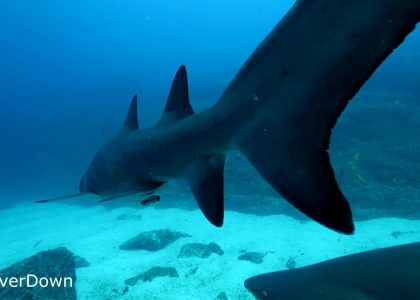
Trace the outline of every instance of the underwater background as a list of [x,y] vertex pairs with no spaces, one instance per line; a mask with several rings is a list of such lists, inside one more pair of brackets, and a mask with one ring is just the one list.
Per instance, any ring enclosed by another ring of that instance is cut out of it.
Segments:
[[[82,175],[97,148],[119,130],[132,96],[139,94],[139,119],[141,128],[150,127],[160,118],[173,76],[180,65],[187,65],[192,105],[197,112],[214,104],[231,79],[256,47],[295,2],[283,0],[251,1],[134,0],[122,1],[99,0],[85,1],[17,1],[0,1],[0,198],[2,242],[12,246],[3,248],[0,269],[37,252],[59,246],[65,246],[88,259],[95,271],[82,270],[78,280],[80,287],[77,296],[83,300],[105,297],[95,293],[102,287],[110,299],[124,298],[165,299],[171,291],[183,299],[198,297],[200,288],[205,294],[207,283],[223,281],[216,274],[228,262],[214,262],[212,271],[203,272],[200,284],[180,288],[175,284],[159,292],[155,285],[124,292],[123,266],[132,264],[133,258],[125,254],[121,257],[116,248],[98,256],[98,249],[109,243],[117,246],[140,231],[164,228],[182,231],[202,241],[204,235],[221,245],[228,260],[230,252],[235,257],[256,239],[246,235],[256,227],[267,228],[267,235],[261,237],[263,244],[278,248],[271,240],[282,240],[281,247],[293,244],[291,252],[306,248],[294,239],[297,224],[307,224],[307,219],[273,191],[239,152],[230,153],[225,171],[226,225],[226,231],[213,231],[200,214],[190,192],[182,182],[173,184],[159,203],[150,208],[141,208],[132,203],[99,205],[95,199],[86,199],[40,207],[31,203],[36,200],[76,192]],[[324,258],[401,242],[401,235],[409,234],[408,241],[418,241],[420,237],[420,133],[420,33],[417,29],[380,67],[347,107],[334,130],[330,148],[332,162],[340,187],[350,203],[361,234],[354,239],[343,237],[346,243],[338,252],[320,257],[309,256],[301,264],[307,264]],[[246,299],[247,293],[239,288],[243,281],[232,265],[231,273],[223,275],[232,279],[237,290],[224,289],[229,298]],[[244,267],[243,274],[257,274],[278,269],[272,266],[278,257],[273,256],[266,261],[263,269]],[[325,239],[336,240],[338,235],[309,221],[314,228],[306,231]],[[154,261],[170,261],[166,253],[141,261],[142,254],[136,256],[136,266],[153,265]],[[201,299],[214,299],[222,291],[221,284]],[[182,263],[178,269],[192,270],[203,262]],[[114,220],[129,219],[123,226]],[[229,239],[239,236],[235,244],[229,244]],[[367,236],[376,243],[364,244]],[[269,253],[270,249],[260,248],[260,253]],[[386,217],[390,222],[374,223]],[[284,257],[286,263],[294,254]],[[90,228],[89,221],[98,222]],[[289,228],[272,224],[286,224]],[[206,273],[211,278],[206,284]],[[322,250],[330,247],[320,244]],[[179,228],[183,224],[190,228]]]
[[[180,64],[185,64],[188,70],[192,105],[198,111],[212,105],[249,55],[291,6],[294,1],[266,1],[259,3],[252,1],[205,1],[198,5],[193,1],[184,0],[175,2],[169,1],[83,1],[2,2],[0,24],[4,29],[0,36],[1,71],[0,76],[0,123],[2,142],[0,157],[1,206],[11,205],[17,201],[32,200],[75,191],[78,187],[79,180],[96,149],[120,128],[132,95],[139,93],[139,116],[142,128],[150,126],[160,118],[174,73]],[[418,125],[419,89],[420,33],[415,31],[376,72],[359,94],[349,105],[334,131],[331,148],[332,161],[340,184],[350,201],[380,212],[382,207],[414,214],[418,211],[408,206],[418,203],[419,166],[415,160],[420,140],[417,135]],[[234,193],[242,193],[243,186],[235,190],[235,183],[247,182],[245,193],[261,193],[260,182],[240,160],[232,169],[239,173],[226,177]],[[259,205],[249,205],[240,200],[239,209],[255,206],[265,210],[265,202],[272,211],[271,200],[264,199]]]

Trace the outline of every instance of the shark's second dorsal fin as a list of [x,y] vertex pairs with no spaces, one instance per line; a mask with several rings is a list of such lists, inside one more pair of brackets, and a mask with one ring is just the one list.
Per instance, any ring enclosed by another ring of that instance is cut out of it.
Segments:
[[190,104],[189,97],[188,82],[186,69],[183,64],[178,70],[173,80],[168,98],[165,107],[164,112],[159,122],[161,124],[177,121],[184,118],[194,114],[194,111]]
[[120,133],[127,133],[138,130],[139,129],[139,125],[137,113],[137,95],[134,95],[130,104],[128,112],[125,119],[123,127]]

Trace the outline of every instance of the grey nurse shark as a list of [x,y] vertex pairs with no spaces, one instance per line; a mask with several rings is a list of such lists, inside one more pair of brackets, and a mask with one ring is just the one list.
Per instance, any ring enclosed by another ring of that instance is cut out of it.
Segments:
[[98,150],[80,183],[80,193],[95,193],[108,200],[130,194],[147,192],[151,193],[173,178],[185,178],[189,184],[201,210],[209,221],[216,226],[222,226],[224,215],[223,175],[226,153],[232,149],[239,149],[262,176],[274,189],[295,207],[312,219],[334,230],[348,234],[354,231],[351,210],[335,179],[328,152],[331,131],[344,108],[374,71],[414,28],[420,17],[420,0],[299,0],[251,55],[227,87],[214,107],[195,114],[189,102],[186,68],[181,67],[175,77],[162,118],[155,126],[147,129],[139,129],[136,96],[132,101],[123,129]]
[[391,247],[359,253],[342,257],[300,268],[264,274],[250,278],[245,281],[245,286],[259,299],[318,300],[373,300],[420,299],[420,243],[414,243],[405,245]]

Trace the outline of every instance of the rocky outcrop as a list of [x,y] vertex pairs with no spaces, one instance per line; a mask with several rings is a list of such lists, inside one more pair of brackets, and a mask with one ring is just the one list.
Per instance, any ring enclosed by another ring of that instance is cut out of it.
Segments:
[[124,213],[120,215],[115,219],[119,221],[131,220],[136,221],[140,221],[142,219],[142,215],[140,214],[136,214]]
[[200,243],[187,243],[189,244],[184,244],[181,248],[178,257],[181,258],[196,257],[207,258],[212,254],[223,255],[224,253],[220,246],[215,243],[204,244]]
[[198,272],[198,266],[194,267],[188,270],[187,271],[185,274],[185,278],[188,278],[193,275],[196,274],[197,270]]
[[125,284],[131,286],[132,286],[138,283],[138,281],[142,280],[144,282],[151,281],[155,279],[157,277],[166,277],[164,276],[173,277],[179,277],[179,275],[176,269],[172,267],[161,267],[157,266],[159,267],[154,267],[143,273],[125,280]]
[[76,282],[75,265],[74,255],[64,247],[61,247],[56,249],[40,252],[35,255],[14,264],[0,271],[0,277],[2,281],[0,287],[0,299],[4,300],[27,299],[51,299],[70,300],[77,299],[75,286]]
[[255,252],[246,252],[242,254],[236,259],[240,260],[244,260],[257,264],[261,264],[263,261],[263,259],[266,254],[267,253]]
[[75,268],[82,268],[89,267],[90,265],[88,261],[82,257],[78,256],[74,256],[75,264]]
[[228,300],[228,298],[225,292],[220,292],[214,300]]
[[186,237],[190,237],[190,235],[181,232],[177,232],[169,230],[155,230],[141,233],[133,238],[128,240],[120,245],[119,248],[122,250],[136,250],[157,251],[162,249],[174,242],[180,238]]
[[296,267],[296,258],[294,257],[290,257],[286,262],[286,267],[289,269],[295,269]]

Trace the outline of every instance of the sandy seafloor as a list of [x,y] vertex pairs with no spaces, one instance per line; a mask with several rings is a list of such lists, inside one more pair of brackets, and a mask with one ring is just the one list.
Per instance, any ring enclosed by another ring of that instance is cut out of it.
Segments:
[[[356,252],[388,246],[420,241],[420,221],[391,218],[374,219],[356,223],[356,233],[352,236],[345,236],[329,230],[311,221],[297,220],[286,215],[256,216],[226,211],[224,227],[220,228],[212,227],[204,218],[199,210],[190,211],[178,209],[158,209],[154,207],[124,207],[108,210],[101,206],[85,207],[55,203],[41,205],[33,204],[22,205],[11,209],[0,211],[0,270],[20,260],[44,250],[65,246],[75,254],[83,257],[90,263],[90,267],[77,269],[77,294],[79,299],[213,299],[221,292],[225,292],[229,299],[255,299],[243,286],[244,280],[250,276],[272,271],[286,269],[286,263],[289,258],[294,258],[297,267]],[[155,252],[119,250],[119,245],[141,232],[155,229],[168,229],[188,233],[192,237],[182,238],[162,250]],[[140,281],[125,294],[120,295],[125,286],[124,280],[144,272],[154,266],[175,267],[179,274],[180,278],[161,277],[149,282]],[[194,242],[204,243],[215,242],[225,251],[223,256],[213,254],[208,258],[177,258],[180,248],[184,244]],[[262,264],[255,264],[237,259],[241,250],[267,252]],[[198,266],[197,272],[186,279],[185,272]],[[122,213],[132,217],[126,220],[116,220]]]

